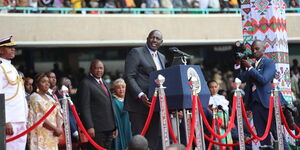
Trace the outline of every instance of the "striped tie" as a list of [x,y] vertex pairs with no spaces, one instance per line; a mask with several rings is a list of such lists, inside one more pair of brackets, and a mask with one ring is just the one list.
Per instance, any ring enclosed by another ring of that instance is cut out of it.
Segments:
[[159,64],[157,57],[157,53],[152,53],[152,57],[154,62],[156,66],[157,71],[158,70],[161,70],[162,69],[160,65]]

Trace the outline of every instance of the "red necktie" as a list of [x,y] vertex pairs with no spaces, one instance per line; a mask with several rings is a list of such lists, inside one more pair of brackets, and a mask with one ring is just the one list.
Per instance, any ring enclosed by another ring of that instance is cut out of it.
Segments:
[[100,79],[99,81],[100,83],[102,88],[105,92],[108,97],[109,95],[109,93],[106,87],[102,81]]
[[59,100],[55,93],[55,91],[52,91],[52,93],[50,93],[53,99],[57,102],[59,102]]

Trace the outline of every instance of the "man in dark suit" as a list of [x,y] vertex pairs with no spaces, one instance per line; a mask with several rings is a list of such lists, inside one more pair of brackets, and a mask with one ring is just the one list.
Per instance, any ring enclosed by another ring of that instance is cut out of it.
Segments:
[[[147,44],[143,47],[133,48],[128,54],[125,63],[125,71],[124,78],[127,85],[125,99],[125,104],[124,109],[129,112],[130,120],[132,124],[132,129],[133,135],[140,134],[144,126],[151,103],[149,100],[147,95],[149,87],[149,76],[151,72],[166,68],[165,67],[166,60],[164,55],[157,51],[163,42],[162,36],[161,32],[157,30],[152,30],[149,34],[147,38]],[[151,150],[155,150],[159,148],[159,117],[158,113],[154,113],[151,123],[147,132],[145,136],[149,143],[149,147]]]
[[[99,60],[95,60],[91,62],[90,69],[90,73],[80,84],[78,91],[78,97],[80,117],[87,131],[97,144],[109,150],[111,149],[112,140],[117,134],[115,119],[114,117],[112,103],[111,94],[108,89],[102,78],[104,71],[104,67],[103,63]],[[95,149],[90,143],[89,145],[89,150]]]
[[[266,127],[268,119],[267,115],[269,110],[269,102],[272,90],[274,89],[271,84],[274,78],[276,70],[275,67],[275,63],[270,59],[263,55],[266,48],[265,43],[259,40],[255,40],[252,44],[251,49],[256,59],[254,67],[246,60],[241,60],[241,64],[246,68],[241,73],[240,66],[235,64],[236,76],[242,80],[242,82],[246,82],[245,95],[244,99],[247,106],[253,113],[253,119],[254,123],[257,133],[260,137],[264,134]],[[271,128],[272,135],[277,139],[276,124],[275,125],[274,110],[273,112],[273,116]],[[266,139],[260,142],[263,147],[267,147],[271,145],[270,133]],[[286,103],[281,96],[281,104]],[[285,149],[288,147],[285,141]]]

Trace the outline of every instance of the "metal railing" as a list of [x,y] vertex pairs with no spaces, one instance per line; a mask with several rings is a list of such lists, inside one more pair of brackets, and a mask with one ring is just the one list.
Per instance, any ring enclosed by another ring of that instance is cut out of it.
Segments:
[[[241,9],[237,8],[214,9],[212,8],[203,9],[197,8],[175,8],[171,9],[165,8],[76,8],[78,9],[70,8],[66,8],[44,7],[39,7],[35,8],[31,7],[0,7],[0,11],[6,11],[10,13],[22,13],[26,14],[37,13],[49,13],[70,14],[92,14],[90,13],[99,14],[213,14],[224,13],[239,14],[241,11]],[[300,13],[300,8],[286,8],[286,12],[296,12]]]

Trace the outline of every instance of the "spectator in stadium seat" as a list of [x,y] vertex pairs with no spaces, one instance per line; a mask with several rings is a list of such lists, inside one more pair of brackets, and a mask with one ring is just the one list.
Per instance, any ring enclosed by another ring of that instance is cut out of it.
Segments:
[[230,8],[239,8],[239,5],[238,0],[229,0]]
[[210,8],[219,9],[220,7],[220,1],[218,0],[210,0],[209,2],[209,6]]
[[209,0],[199,0],[200,4],[200,8],[205,9],[207,9],[208,8]]
[[27,0],[17,0],[16,3],[17,7],[29,7],[29,1]]

